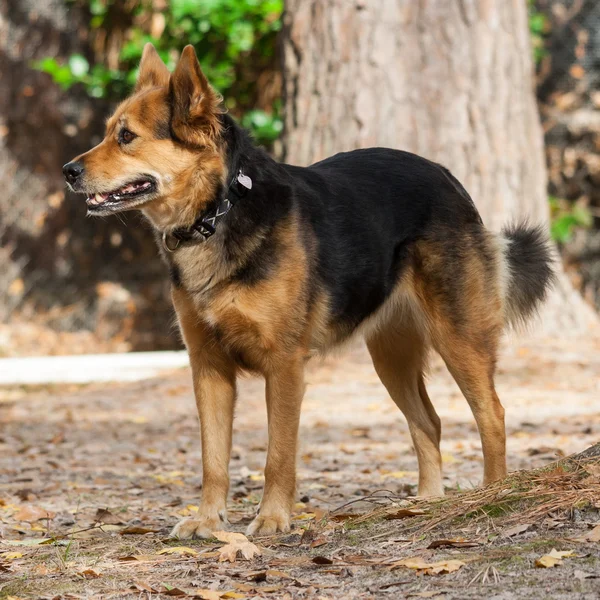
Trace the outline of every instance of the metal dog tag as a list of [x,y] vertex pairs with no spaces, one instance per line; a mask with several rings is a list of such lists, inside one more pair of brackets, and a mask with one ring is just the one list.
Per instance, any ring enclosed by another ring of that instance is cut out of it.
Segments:
[[240,172],[237,177],[237,181],[244,187],[249,190],[253,189],[252,188],[252,181],[250,177]]

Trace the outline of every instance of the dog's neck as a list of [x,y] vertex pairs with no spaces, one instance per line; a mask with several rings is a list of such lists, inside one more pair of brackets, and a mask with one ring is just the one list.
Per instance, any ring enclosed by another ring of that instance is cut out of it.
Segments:
[[[158,245],[171,268],[173,280],[179,279],[184,287],[200,288],[209,280],[211,286],[240,269],[249,261],[255,260],[254,254],[284,213],[288,213],[291,206],[291,180],[285,169],[263,150],[255,146],[249,134],[240,127],[232,118],[225,114],[222,118],[221,147],[221,170],[218,178],[201,182],[212,187],[203,187],[199,193],[203,196],[200,203],[196,197],[190,197],[184,217],[170,222],[175,224],[165,229],[154,223]],[[207,240],[201,239],[199,243],[176,243],[171,239],[167,242],[169,249],[165,248],[162,234],[178,227],[189,228],[210,211],[221,205],[228,195],[231,182],[235,182],[240,171],[252,181],[252,188],[244,194],[218,223],[212,236]],[[199,177],[207,179],[207,172],[199,161]],[[174,270],[180,272],[177,278],[173,277]]]
[[173,253],[182,245],[204,243],[215,234],[220,224],[239,201],[247,195],[252,188],[252,179],[240,168],[226,187],[224,197],[215,199],[208,208],[203,211],[190,226],[177,228],[170,231],[163,231],[162,236],[162,244],[165,251]]

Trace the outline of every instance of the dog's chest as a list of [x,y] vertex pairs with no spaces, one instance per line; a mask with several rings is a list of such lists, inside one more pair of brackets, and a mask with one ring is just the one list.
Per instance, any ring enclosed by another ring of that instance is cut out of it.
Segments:
[[194,296],[201,294],[207,290],[224,275],[224,266],[217,253],[213,252],[207,246],[199,245],[194,247],[182,248],[174,255],[166,255],[172,283],[177,287],[182,288]]
[[284,258],[283,250],[273,268],[264,270],[264,276],[251,281],[236,275],[239,264],[224,261],[225,253],[208,252],[208,245],[194,252],[184,248],[176,257],[179,273],[179,289],[185,292],[193,306],[193,319],[200,327],[208,329],[211,338],[238,362],[253,369],[260,370],[274,354],[288,352],[292,349],[305,344],[307,281],[304,256],[299,252],[294,256]]
[[265,298],[253,290],[241,285],[231,284],[195,299],[195,303],[199,317],[209,328],[217,342],[244,368],[259,369],[268,358],[269,353],[276,351],[281,345],[288,332]]

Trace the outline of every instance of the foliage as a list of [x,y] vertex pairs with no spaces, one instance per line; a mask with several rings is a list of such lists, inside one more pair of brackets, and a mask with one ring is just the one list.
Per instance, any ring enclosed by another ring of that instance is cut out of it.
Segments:
[[563,244],[569,242],[572,238],[574,233],[577,228],[589,228],[592,224],[592,216],[590,212],[586,207],[575,204],[572,205],[550,196],[551,222],[551,235],[554,241]]
[[546,51],[544,45],[544,38],[548,30],[548,20],[545,14],[536,9],[534,0],[529,0],[528,5],[529,28],[534,60],[535,64],[538,65],[546,54]]
[[[215,88],[225,96],[227,108],[242,118],[243,123],[253,131],[259,142],[269,143],[277,138],[282,129],[278,101],[274,100],[266,110],[256,107],[257,79],[261,72],[272,67],[277,33],[280,29],[283,0],[170,0],[165,11],[157,12],[148,0],[139,0],[134,8],[133,22],[121,47],[119,58],[119,69],[110,69],[101,62],[91,65],[84,55],[74,53],[64,65],[50,56],[36,63],[37,68],[50,74],[56,83],[66,90],[77,84],[82,84],[90,96],[118,101],[127,95],[137,76],[137,69],[145,43],[152,42],[169,68],[174,69],[179,50],[187,43],[194,45],[204,72]],[[70,0],[83,2],[90,13],[91,34],[109,35],[114,17],[110,14],[115,0]]]

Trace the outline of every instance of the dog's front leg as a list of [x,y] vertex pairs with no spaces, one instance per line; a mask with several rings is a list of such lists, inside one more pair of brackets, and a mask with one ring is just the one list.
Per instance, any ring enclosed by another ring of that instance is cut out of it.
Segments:
[[290,516],[296,491],[296,464],[297,442],[302,399],[304,392],[304,360],[300,355],[275,361],[276,366],[266,374],[266,395],[268,418],[268,433],[269,437],[265,475],[265,489],[258,516],[249,525],[247,533],[251,535],[267,535],[282,531],[288,531],[290,527]]
[[228,469],[230,457],[232,437],[232,428],[235,398],[235,380],[218,373],[200,370],[200,374],[193,366],[195,392],[201,428],[203,477],[202,486],[202,496],[198,512],[193,518],[181,520],[175,527],[171,535],[182,539],[193,538],[211,538],[213,531],[223,529],[227,522],[227,498],[229,487],[229,478]]
[[185,293],[174,291],[173,298],[183,336],[188,350],[192,370],[194,389],[201,430],[203,475],[201,500],[198,512],[193,518],[181,520],[173,529],[172,536],[184,539],[195,537],[204,538],[212,537],[212,531],[223,529],[227,523],[227,500],[229,485],[229,464],[232,440],[232,429],[236,391],[236,368],[232,361],[220,350],[219,346],[209,332],[199,322],[192,305]]

